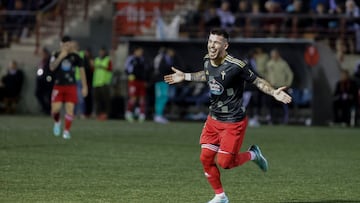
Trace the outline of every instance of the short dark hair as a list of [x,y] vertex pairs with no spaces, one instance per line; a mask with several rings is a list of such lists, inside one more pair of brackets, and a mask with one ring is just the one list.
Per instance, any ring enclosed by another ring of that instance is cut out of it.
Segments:
[[71,37],[66,35],[64,37],[63,35],[61,42],[64,43],[71,41],[72,41]]
[[216,29],[212,29],[210,32],[210,34],[212,34],[222,36],[228,41],[229,41],[229,35],[227,31],[223,29],[217,28]]

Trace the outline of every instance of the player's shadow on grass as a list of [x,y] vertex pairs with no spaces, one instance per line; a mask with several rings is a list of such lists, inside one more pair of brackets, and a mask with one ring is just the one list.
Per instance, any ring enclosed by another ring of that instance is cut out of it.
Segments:
[[360,203],[360,200],[323,200],[319,201],[296,201],[280,202],[281,203]]

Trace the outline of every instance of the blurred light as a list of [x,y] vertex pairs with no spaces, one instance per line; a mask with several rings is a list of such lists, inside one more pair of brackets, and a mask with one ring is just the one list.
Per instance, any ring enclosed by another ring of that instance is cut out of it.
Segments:
[[47,82],[51,82],[52,81],[52,77],[51,76],[47,76],[46,79]]
[[38,76],[42,76],[44,72],[42,68],[41,68],[37,70],[37,74]]

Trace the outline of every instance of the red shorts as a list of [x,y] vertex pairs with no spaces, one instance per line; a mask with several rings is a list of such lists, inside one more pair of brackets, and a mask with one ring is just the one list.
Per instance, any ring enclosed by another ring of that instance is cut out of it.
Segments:
[[209,116],[208,116],[207,120],[202,131],[200,139],[200,144],[209,144],[219,146],[219,148],[210,146],[209,149],[213,150],[219,150],[230,153],[235,154],[239,153],[244,137],[247,126],[248,121],[247,116],[244,120],[237,122],[231,123],[223,122],[215,120]]
[[54,102],[66,102],[77,103],[77,86],[75,85],[55,85],[53,88],[52,92],[51,101]]
[[146,90],[145,83],[144,81],[134,80],[132,81],[128,81],[128,95],[131,97],[145,97],[146,95]]

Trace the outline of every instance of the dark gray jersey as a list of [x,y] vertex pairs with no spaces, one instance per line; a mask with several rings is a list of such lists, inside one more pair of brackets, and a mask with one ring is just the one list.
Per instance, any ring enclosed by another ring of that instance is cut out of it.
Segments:
[[220,66],[215,67],[211,65],[208,55],[204,56],[204,69],[211,94],[210,97],[210,116],[217,120],[227,122],[235,122],[240,121],[245,118],[246,114],[245,109],[242,105],[242,101],[245,82],[251,83],[256,79],[256,75],[250,70],[250,65],[243,61],[235,58],[229,55],[226,56],[223,62]]

